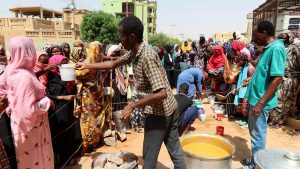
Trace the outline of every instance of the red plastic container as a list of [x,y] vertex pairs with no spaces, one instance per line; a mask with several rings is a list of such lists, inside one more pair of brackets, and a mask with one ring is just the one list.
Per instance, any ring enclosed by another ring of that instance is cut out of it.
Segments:
[[217,119],[218,121],[222,121],[223,115],[224,114],[217,114]]
[[222,126],[217,126],[216,129],[216,134],[222,136],[224,136],[224,127]]

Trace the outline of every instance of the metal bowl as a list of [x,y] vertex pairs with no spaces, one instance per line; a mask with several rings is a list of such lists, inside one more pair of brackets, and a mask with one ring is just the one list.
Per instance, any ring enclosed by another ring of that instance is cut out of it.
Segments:
[[186,163],[188,169],[197,169],[201,168],[218,169],[230,169],[231,167],[232,160],[232,156],[235,152],[235,146],[227,139],[223,137],[217,135],[205,134],[190,134],[183,136],[180,140],[182,147],[189,144],[197,142],[198,144],[199,142],[206,143],[210,143],[222,148],[230,154],[230,155],[225,157],[219,158],[213,158],[198,156],[191,153],[183,150]]

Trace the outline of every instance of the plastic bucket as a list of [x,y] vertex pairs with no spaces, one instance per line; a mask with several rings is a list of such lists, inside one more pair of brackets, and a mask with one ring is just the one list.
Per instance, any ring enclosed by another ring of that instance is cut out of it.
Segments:
[[64,81],[72,81],[76,80],[75,67],[75,65],[73,64],[61,64],[63,65],[59,66],[61,76],[61,80]]
[[224,127],[222,126],[217,126],[216,129],[216,134],[220,136],[224,136]]
[[205,122],[206,118],[206,114],[201,114],[199,115],[200,121]]
[[118,117],[122,114],[122,110],[118,111],[113,112],[113,118],[116,125],[116,130],[120,132],[124,132],[126,131],[131,130],[131,123],[129,118],[128,118],[124,120],[123,120]]
[[222,121],[223,115],[224,114],[217,114],[217,119],[218,121]]

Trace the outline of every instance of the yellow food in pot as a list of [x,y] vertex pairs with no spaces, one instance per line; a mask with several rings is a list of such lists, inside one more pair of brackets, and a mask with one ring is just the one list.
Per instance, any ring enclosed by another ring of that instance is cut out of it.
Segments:
[[221,147],[219,147],[216,145],[208,143],[195,142],[183,146],[183,150],[197,156],[205,158],[222,158],[230,156],[230,153]]

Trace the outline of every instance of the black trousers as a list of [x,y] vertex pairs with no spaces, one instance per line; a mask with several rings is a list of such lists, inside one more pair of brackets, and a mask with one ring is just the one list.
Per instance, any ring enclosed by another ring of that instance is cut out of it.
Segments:
[[183,155],[182,149],[179,141],[178,126],[178,114],[174,112],[171,116],[162,116],[147,114],[145,116],[145,130],[144,137],[143,152],[144,164],[143,169],[156,169],[157,161],[160,150],[163,142],[166,146],[170,156],[174,164],[174,169],[186,169],[186,165],[184,160]]
[[13,169],[17,169],[17,164],[15,156],[16,156],[15,151],[12,135],[11,130],[10,121],[10,117],[7,116],[5,112],[0,118],[0,139],[2,139],[3,144],[8,158],[9,158],[11,168]]

